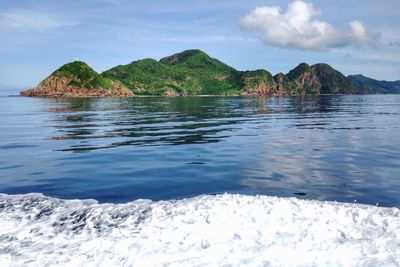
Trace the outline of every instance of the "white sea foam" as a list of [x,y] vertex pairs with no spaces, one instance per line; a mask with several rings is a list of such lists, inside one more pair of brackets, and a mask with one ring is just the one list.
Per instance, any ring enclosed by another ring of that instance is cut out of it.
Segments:
[[201,196],[182,200],[153,202],[148,200],[139,200],[125,204],[98,204],[94,201],[64,200],[46,197],[40,194],[29,194],[25,195],[0,195],[0,266],[160,266],[164,265],[177,266],[242,266],[400,266],[400,212],[398,208],[383,208],[365,205],[313,201],[276,197],[232,195]]

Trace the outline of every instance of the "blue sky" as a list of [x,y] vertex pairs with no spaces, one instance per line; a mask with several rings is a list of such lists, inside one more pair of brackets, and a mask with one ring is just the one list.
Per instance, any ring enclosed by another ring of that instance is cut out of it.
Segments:
[[32,87],[62,64],[78,59],[86,62],[99,72],[119,64],[125,64],[138,59],[149,57],[157,59],[189,48],[198,48],[240,70],[264,68],[272,73],[287,72],[301,62],[313,63],[325,62],[342,71],[345,75],[361,73],[372,78],[391,80],[400,79],[400,0],[315,0],[311,1],[239,0],[206,0],[198,1],[188,0],[170,1],[100,0],[40,0],[1,0],[0,6],[0,85]]

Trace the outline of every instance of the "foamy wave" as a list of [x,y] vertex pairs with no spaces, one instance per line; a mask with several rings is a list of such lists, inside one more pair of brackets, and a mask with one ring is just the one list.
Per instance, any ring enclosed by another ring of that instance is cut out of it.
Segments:
[[268,266],[341,266],[400,266],[400,211],[396,208],[383,208],[365,205],[314,201],[274,197],[233,195],[201,196],[182,200],[153,202],[149,200],[139,200],[124,204],[99,204],[93,200],[63,200],[44,196],[40,194],[12,195],[0,194],[0,266],[58,266],[62,265],[77,266],[158,266],[162,265],[181,266],[223,265]]

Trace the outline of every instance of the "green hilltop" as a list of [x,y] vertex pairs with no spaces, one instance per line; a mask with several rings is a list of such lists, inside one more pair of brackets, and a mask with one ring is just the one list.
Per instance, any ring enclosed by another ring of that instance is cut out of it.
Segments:
[[289,94],[353,94],[357,92],[356,88],[348,81],[344,75],[327,64],[321,63],[310,66],[306,63],[301,63],[287,74],[284,84]]
[[135,61],[127,65],[121,65],[113,68],[102,73],[104,77],[120,81],[137,95],[197,95],[212,94],[216,95],[223,94],[238,94],[240,91],[240,76],[238,71],[198,50],[187,50],[187,51],[164,58],[159,61],[152,59],[146,59]]
[[113,89],[113,85],[112,81],[104,77],[93,70],[90,66],[85,63],[81,61],[76,61],[69,63],[65,64],[55,71],[47,78],[40,83],[39,86],[46,86],[49,81],[53,78],[65,78],[69,80],[67,86],[71,86],[80,88],[84,88],[93,89],[98,88]]
[[[286,74],[280,73],[273,76],[268,71],[263,69],[251,71],[239,71],[197,49],[188,50],[165,57],[158,61],[150,58],[134,61],[129,64],[117,66],[98,74],[84,62],[76,61],[66,64],[55,71],[35,88],[21,93],[21,95],[58,96],[120,96],[141,95],[174,96],[197,95],[253,95],[257,96],[274,95],[299,95],[310,94],[314,95],[327,94],[353,94],[363,92],[360,88],[359,80],[367,81],[358,77],[347,77],[327,64],[320,63],[311,66],[305,63],[300,64]],[[375,88],[374,92],[380,91]]]
[[38,86],[33,89],[26,90],[20,93],[23,96],[40,96],[73,97],[81,97],[124,96],[128,96],[132,95],[131,91],[129,90],[117,81],[111,80],[97,73],[89,66],[85,63],[80,61],[76,61],[65,64],[55,71],[49,76],[38,84]]

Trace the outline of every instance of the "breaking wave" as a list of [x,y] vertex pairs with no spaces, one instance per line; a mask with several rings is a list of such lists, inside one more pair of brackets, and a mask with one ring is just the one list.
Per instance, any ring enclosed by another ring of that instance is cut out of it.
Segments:
[[81,266],[161,266],[243,265],[250,266],[336,266],[340,265],[353,266],[400,266],[400,212],[398,208],[383,208],[374,206],[344,203],[327,202],[263,196],[252,196],[225,194],[212,196],[208,195],[179,200],[153,202],[149,200],[138,200],[124,204],[99,204],[94,200],[65,200],[47,197],[41,194],[10,195],[0,194],[0,266],[57,266],[64,265]]

